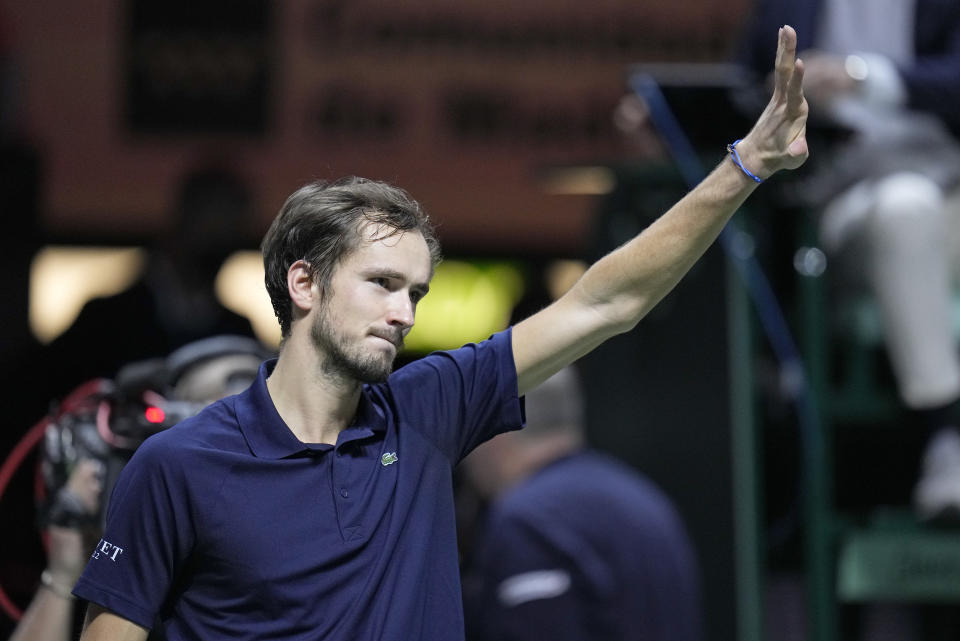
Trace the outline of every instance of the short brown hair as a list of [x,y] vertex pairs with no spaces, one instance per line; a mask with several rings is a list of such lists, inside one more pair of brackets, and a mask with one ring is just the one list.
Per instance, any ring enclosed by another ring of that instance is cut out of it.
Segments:
[[324,289],[328,286],[336,266],[360,244],[362,223],[369,222],[383,225],[397,232],[415,230],[422,234],[430,252],[431,264],[435,267],[441,260],[439,243],[429,217],[419,204],[403,190],[383,182],[357,177],[346,177],[333,182],[317,181],[304,185],[288,197],[261,243],[265,274],[265,284],[284,339],[291,333],[292,305],[287,286],[287,275],[290,265],[302,259],[310,265],[311,275]]

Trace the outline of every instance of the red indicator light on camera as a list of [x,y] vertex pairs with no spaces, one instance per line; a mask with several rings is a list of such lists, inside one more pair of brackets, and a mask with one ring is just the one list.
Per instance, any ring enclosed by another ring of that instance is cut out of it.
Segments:
[[150,406],[145,409],[145,417],[147,421],[154,424],[158,424],[163,422],[165,418],[165,413],[160,407]]

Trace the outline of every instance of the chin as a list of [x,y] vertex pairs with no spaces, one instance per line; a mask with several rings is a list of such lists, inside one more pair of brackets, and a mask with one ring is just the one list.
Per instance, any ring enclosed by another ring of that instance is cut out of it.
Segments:
[[393,370],[393,358],[392,354],[388,357],[377,358],[376,356],[372,356],[356,368],[357,379],[364,383],[381,383],[385,382]]
[[385,383],[392,372],[392,367],[388,367],[381,370],[364,372],[364,376],[359,379],[362,383],[375,384]]

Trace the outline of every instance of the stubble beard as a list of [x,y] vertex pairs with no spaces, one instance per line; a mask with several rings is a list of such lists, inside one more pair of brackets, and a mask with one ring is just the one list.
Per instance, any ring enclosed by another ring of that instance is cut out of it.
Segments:
[[359,346],[351,348],[346,338],[335,330],[336,324],[332,322],[325,309],[317,317],[312,326],[310,335],[315,348],[324,356],[322,370],[325,375],[336,378],[342,378],[363,383],[381,383],[386,381],[393,368],[393,358],[376,353],[365,353]]

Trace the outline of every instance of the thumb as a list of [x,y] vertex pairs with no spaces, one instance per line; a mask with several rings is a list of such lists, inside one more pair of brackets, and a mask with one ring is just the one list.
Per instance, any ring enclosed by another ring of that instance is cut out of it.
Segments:
[[790,155],[796,158],[806,158],[809,152],[807,142],[805,136],[800,136],[789,145],[788,150]]

